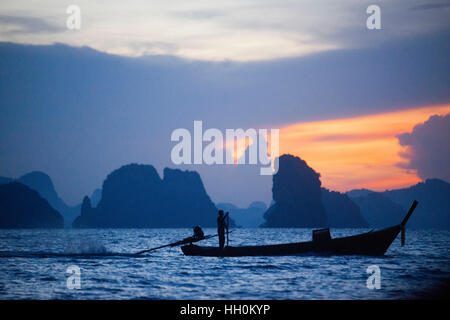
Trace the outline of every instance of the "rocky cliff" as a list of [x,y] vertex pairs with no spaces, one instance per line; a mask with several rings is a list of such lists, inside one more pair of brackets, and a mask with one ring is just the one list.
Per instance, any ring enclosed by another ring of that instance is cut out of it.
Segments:
[[[406,188],[391,190],[387,190],[383,192],[369,192],[365,194],[356,194],[358,196],[351,198],[360,206],[363,215],[370,224],[377,227],[385,227],[399,223],[404,216],[414,200],[418,200],[419,204],[408,222],[408,227],[413,228],[427,228],[450,229],[450,184],[440,179],[428,179],[424,182],[421,182],[413,186]],[[346,193],[351,197],[356,193],[353,192]]]
[[147,165],[130,164],[122,167],[109,174],[103,184],[101,200],[96,208],[92,208],[89,198],[84,199],[80,216],[76,218],[73,224],[74,227],[107,227],[118,228],[151,227],[191,227],[197,225],[204,227],[212,227],[216,225],[217,209],[207,194],[200,177],[196,172],[165,168],[162,180],[153,166]]
[[354,202],[345,194],[333,191],[330,191],[324,188],[322,190],[322,201],[324,206],[327,213],[327,223],[329,227],[340,228],[365,228],[369,227],[369,223],[365,220],[361,213],[360,207]]
[[322,194],[320,176],[321,175],[308,166],[306,162],[298,157],[290,155],[282,155],[279,159],[279,170],[273,177],[273,184],[272,191],[274,203],[264,214],[265,222],[263,227],[325,227],[327,224],[326,212],[322,202]]
[[47,201],[40,196],[38,192],[21,183],[15,182],[0,185],[0,228],[62,228],[64,225],[63,217],[56,210],[51,207]]

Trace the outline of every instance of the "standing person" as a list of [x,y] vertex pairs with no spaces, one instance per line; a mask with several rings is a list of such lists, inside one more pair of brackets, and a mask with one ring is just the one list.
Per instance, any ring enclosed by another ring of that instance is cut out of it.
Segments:
[[225,219],[226,219],[228,215],[228,211],[224,216],[224,214],[223,210],[219,210],[218,214],[217,223],[218,229],[219,245],[220,249],[223,249],[224,248],[225,240],[225,230],[226,224]]

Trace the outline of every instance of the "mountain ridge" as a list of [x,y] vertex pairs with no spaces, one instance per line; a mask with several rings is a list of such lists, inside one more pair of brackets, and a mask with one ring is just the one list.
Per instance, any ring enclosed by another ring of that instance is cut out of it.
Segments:
[[63,217],[36,191],[25,185],[19,182],[15,181],[0,185],[0,228],[62,228],[64,225]]
[[165,168],[162,180],[153,165],[135,164],[128,164],[117,169],[110,173],[103,183],[102,195],[97,207],[93,208],[88,197],[84,197],[81,213],[72,223],[75,228],[87,227],[91,228],[102,227],[118,228],[133,227],[191,227],[198,225],[205,227],[212,227],[216,225],[217,209],[207,193],[199,174],[193,171]]

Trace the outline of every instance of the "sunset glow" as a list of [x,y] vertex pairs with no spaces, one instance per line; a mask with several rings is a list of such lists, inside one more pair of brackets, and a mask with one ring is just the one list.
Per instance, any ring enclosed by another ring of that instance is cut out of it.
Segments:
[[450,105],[425,107],[352,118],[312,122],[298,123],[280,129],[280,154],[289,153],[301,157],[313,168],[320,173],[323,186],[338,191],[345,191],[357,188],[368,188],[376,191],[403,187],[411,185],[421,181],[414,170],[403,169],[397,165],[405,160],[398,154],[406,149],[398,144],[397,135],[406,132],[410,132],[416,124],[425,122],[430,116],[437,114],[444,115],[450,112]]

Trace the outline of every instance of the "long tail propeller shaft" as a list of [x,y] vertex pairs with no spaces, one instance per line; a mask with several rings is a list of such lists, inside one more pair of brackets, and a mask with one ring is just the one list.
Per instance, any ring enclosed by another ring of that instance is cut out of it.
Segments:
[[405,226],[410,217],[417,206],[418,205],[418,201],[414,200],[407,214],[403,220],[400,225],[401,229],[401,246],[404,246],[406,241],[406,237],[405,232],[406,234],[405,227]]

